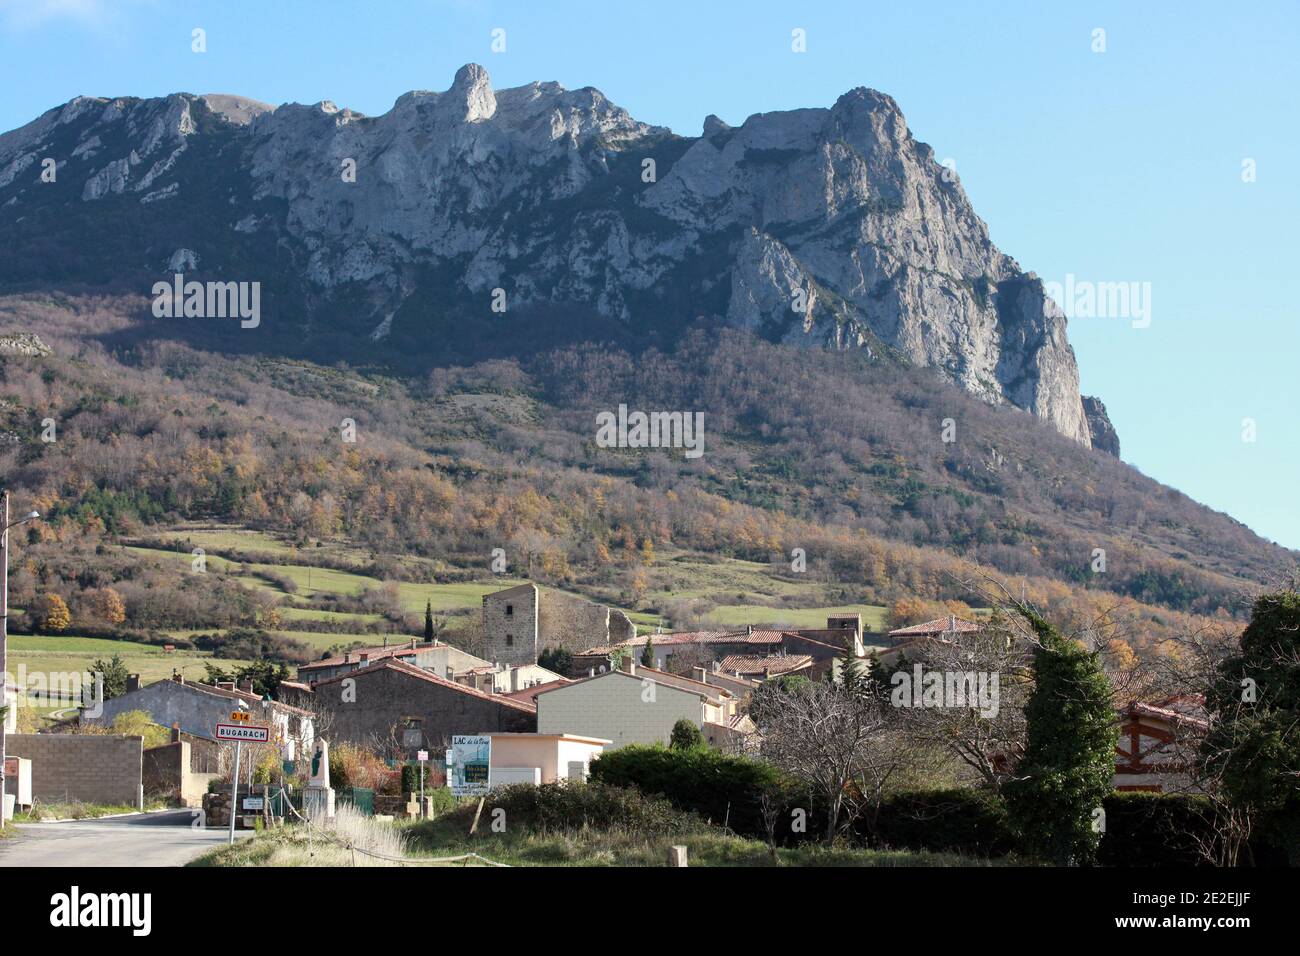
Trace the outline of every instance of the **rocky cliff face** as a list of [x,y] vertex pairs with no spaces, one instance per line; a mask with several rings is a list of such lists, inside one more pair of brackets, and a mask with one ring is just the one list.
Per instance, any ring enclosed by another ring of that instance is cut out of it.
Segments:
[[180,260],[201,278],[262,281],[279,290],[282,313],[262,324],[342,330],[366,349],[400,337],[406,349],[437,316],[456,315],[456,322],[491,322],[493,302],[512,308],[552,302],[591,310],[638,335],[668,338],[702,316],[714,316],[775,341],[854,350],[934,368],[972,393],[1026,409],[1084,445],[1093,441],[1063,316],[1045,295],[1040,281],[994,247],[955,177],[910,132],[894,100],[870,89],[852,89],[829,108],[754,115],[736,128],[709,116],[702,136],[690,139],[637,121],[592,88],[570,91],[550,82],[494,91],[481,66],[461,68],[449,91],[405,93],[383,116],[369,117],[330,104],[270,106],[234,96],[177,94],[154,100],[79,98],[0,138],[0,227],[18,243],[38,237],[45,258],[19,257],[0,267],[0,283],[91,282],[104,273],[158,278]]
[[1082,399],[1084,411],[1089,428],[1092,447],[1120,458],[1120,444],[1118,435],[1109,418],[1105,407],[1101,400],[1092,396],[1084,396]]

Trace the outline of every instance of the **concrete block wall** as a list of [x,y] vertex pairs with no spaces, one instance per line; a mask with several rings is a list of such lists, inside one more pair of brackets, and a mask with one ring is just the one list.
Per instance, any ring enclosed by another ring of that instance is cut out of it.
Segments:
[[143,751],[143,784],[146,794],[168,794],[174,796],[183,806],[194,807],[201,806],[211,780],[217,779],[220,775],[214,772],[196,772],[191,769],[194,763],[191,743],[184,741],[177,741]]
[[143,738],[139,736],[64,734],[17,734],[6,737],[6,752],[32,761],[33,799],[44,802],[63,802],[73,800],[89,803],[140,806],[143,768]]

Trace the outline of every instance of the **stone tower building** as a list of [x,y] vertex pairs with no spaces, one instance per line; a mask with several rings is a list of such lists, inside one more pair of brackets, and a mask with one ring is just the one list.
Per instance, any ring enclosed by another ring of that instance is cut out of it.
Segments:
[[484,658],[500,664],[533,664],[542,650],[554,646],[578,651],[596,644],[617,643],[635,636],[635,626],[623,612],[558,591],[537,589],[531,582],[483,596]]

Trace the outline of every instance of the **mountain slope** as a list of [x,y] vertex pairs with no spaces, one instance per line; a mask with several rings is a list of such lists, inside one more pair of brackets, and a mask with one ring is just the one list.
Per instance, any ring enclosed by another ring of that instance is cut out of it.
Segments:
[[189,279],[261,282],[264,320],[254,332],[153,321],[140,335],[217,335],[224,350],[351,356],[415,369],[474,357],[461,344],[481,340],[502,351],[495,305],[536,315],[528,349],[593,338],[634,347],[670,347],[704,317],[776,342],[861,351],[876,361],[931,367],[986,402],[1018,405],[1084,446],[1110,428],[1102,410],[1086,416],[1064,318],[1035,278],[994,247],[957,181],[910,132],[894,100],[873,90],[853,89],[829,108],[757,114],[735,129],[710,116],[701,138],[688,138],[638,122],[593,88],[569,91],[552,82],[494,91],[483,68],[468,64],[447,91],[406,93],[383,116],[367,117],[327,103],[273,107],[233,96],[177,94],[158,99],[81,97],[0,138],[0,235],[15,253],[0,263],[0,289],[100,287],[144,295],[156,280],[182,268]]

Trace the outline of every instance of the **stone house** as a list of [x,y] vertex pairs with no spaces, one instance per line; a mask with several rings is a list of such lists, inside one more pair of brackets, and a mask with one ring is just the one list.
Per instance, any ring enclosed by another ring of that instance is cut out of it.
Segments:
[[494,694],[441,677],[430,671],[391,656],[313,685],[314,708],[322,714],[323,734],[331,743],[346,742],[387,750],[393,748],[413,757],[420,748],[440,753],[449,746],[453,735],[505,732],[528,733],[536,730],[536,707],[506,695]]
[[105,701],[99,716],[81,716],[85,723],[109,725],[119,714],[136,710],[146,711],[153,722],[164,727],[177,728],[183,733],[197,738],[214,739],[217,722],[229,723],[232,710],[247,710],[252,716],[252,723],[271,725],[273,738],[285,746],[287,752],[309,752],[314,740],[314,714],[309,710],[279,701],[264,702],[248,685],[241,687],[229,682],[211,685],[186,680],[182,675],[178,675],[141,687],[137,675],[130,675],[125,695]]

